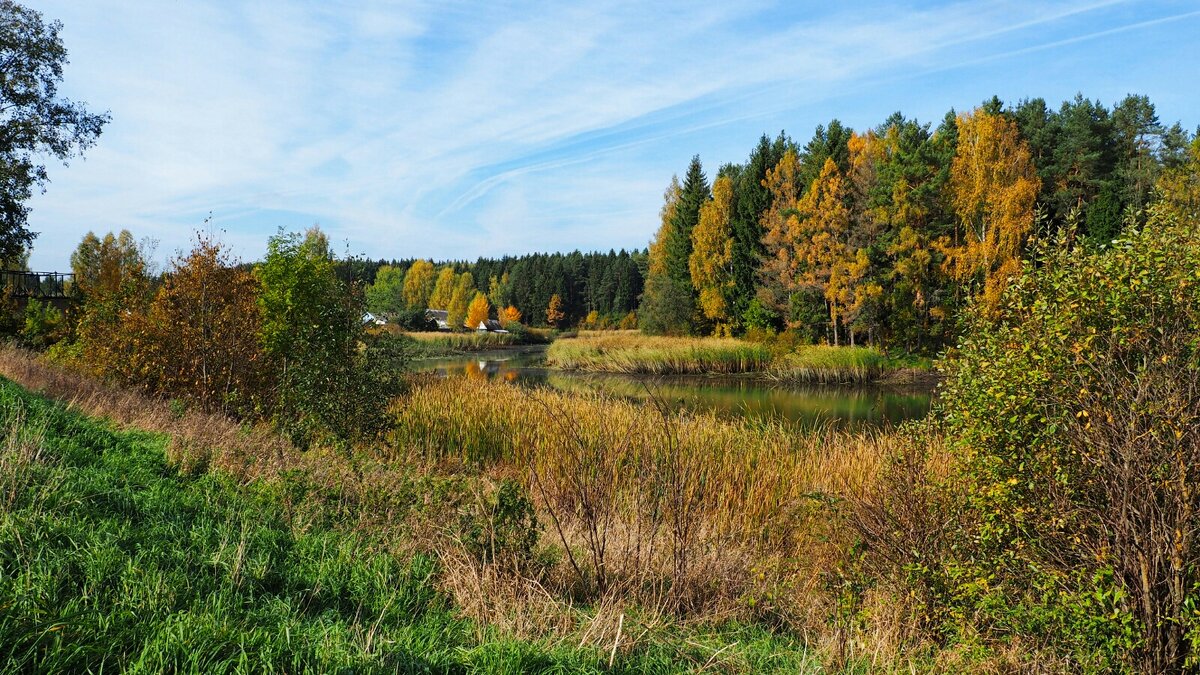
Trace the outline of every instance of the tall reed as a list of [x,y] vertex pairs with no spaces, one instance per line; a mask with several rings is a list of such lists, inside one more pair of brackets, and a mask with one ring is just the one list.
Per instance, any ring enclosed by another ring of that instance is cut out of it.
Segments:
[[609,334],[593,332],[573,339],[555,341],[547,351],[547,362],[552,367],[570,370],[615,372],[634,374],[735,374],[762,371],[771,361],[770,349],[762,345],[729,338],[693,338],[648,336],[633,332],[620,332]]
[[582,590],[601,593],[612,588],[685,612],[711,612],[715,606],[728,606],[748,588],[752,567],[774,556],[793,556],[825,535],[819,514],[825,496],[874,475],[883,456],[891,451],[892,437],[882,432],[847,433],[830,427],[801,435],[776,422],[725,420],[706,414],[687,414],[592,394],[569,394],[547,390],[530,391],[502,383],[430,378],[417,385],[396,408],[397,426],[390,443],[396,448],[417,449],[430,460],[457,458],[484,466],[513,466],[541,505],[550,530],[560,539]]

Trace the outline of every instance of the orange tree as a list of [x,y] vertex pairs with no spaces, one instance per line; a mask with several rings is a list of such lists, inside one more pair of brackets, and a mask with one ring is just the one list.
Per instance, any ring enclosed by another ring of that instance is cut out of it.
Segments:
[[269,365],[259,338],[262,322],[262,308],[257,304],[258,284],[251,272],[237,266],[220,244],[208,236],[200,234],[193,249],[187,256],[174,260],[142,323],[140,338],[145,381],[160,395],[194,402],[205,411],[245,416],[265,407],[270,389]]

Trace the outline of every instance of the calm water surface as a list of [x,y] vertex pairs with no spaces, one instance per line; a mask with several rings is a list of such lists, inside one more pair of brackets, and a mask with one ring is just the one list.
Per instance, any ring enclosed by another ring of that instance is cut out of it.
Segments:
[[531,387],[545,386],[568,391],[600,391],[631,399],[644,400],[653,394],[673,406],[697,410],[711,410],[721,415],[780,420],[807,426],[830,422],[855,427],[897,424],[906,420],[923,417],[929,410],[932,398],[931,387],[927,385],[877,386],[784,385],[750,377],[718,377],[684,376],[656,377],[565,372],[546,368],[544,359],[545,347],[529,347],[477,353],[453,358],[424,360],[414,363],[414,369],[449,376],[504,380]]

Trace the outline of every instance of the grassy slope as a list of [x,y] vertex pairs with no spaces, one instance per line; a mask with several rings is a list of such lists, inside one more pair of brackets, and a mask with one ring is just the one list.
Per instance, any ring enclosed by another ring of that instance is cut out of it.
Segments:
[[[280,495],[269,485],[244,487],[213,474],[182,476],[166,462],[164,435],[117,431],[0,380],[0,617],[0,662],[5,670],[264,671],[500,672],[597,671],[607,664],[607,653],[570,644],[517,641],[458,617],[432,583],[438,566],[425,556],[402,559],[374,547],[355,534],[316,525],[300,532],[291,527]],[[616,671],[669,672],[698,667],[729,642],[737,642],[737,670],[795,670],[812,665],[797,644],[753,629],[730,627],[718,634],[668,636],[631,654],[617,654]]]

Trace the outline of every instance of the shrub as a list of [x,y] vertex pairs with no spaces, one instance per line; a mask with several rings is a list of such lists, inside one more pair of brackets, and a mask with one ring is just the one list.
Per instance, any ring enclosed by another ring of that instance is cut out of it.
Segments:
[[[361,320],[363,303],[358,289],[344,285],[336,276],[334,259],[325,236],[315,228],[303,235],[282,232],[269,240],[267,258],[254,269],[262,289],[258,301],[262,311],[261,341],[267,354],[276,363],[278,382],[278,402],[274,410],[275,421],[298,445],[306,446],[318,436],[330,434],[340,439],[366,438],[378,432],[389,398],[385,395],[387,386],[378,383],[370,352],[359,349],[365,333]],[[387,352],[394,356],[400,347],[385,341]]]
[[1070,242],[1070,233],[1035,249],[1035,263],[1013,283],[992,319],[976,308],[941,397],[946,429],[961,463],[947,487],[956,496],[963,530],[956,557],[945,568],[956,610],[993,634],[1033,634],[1081,667],[1110,668],[1121,664],[1148,672],[1178,671],[1195,662],[1200,575],[1200,484],[1195,473],[1200,460],[1200,243],[1195,222],[1181,222],[1155,207],[1146,228],[1114,243],[1109,250],[1089,254]]
[[35,299],[29,299],[24,315],[24,324],[21,331],[21,341],[33,349],[43,350],[55,344],[65,337],[66,326],[62,312],[49,303],[42,303]]
[[218,412],[228,415],[250,416],[266,407],[271,384],[269,364],[258,337],[263,315],[257,303],[258,283],[246,269],[238,267],[221,244],[204,234],[198,234],[195,246],[187,256],[174,260],[144,319],[130,322],[140,349],[141,367],[136,379],[155,395],[195,402],[205,413]]

